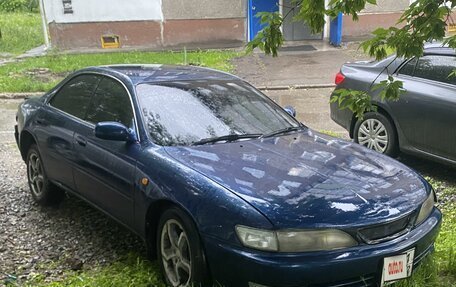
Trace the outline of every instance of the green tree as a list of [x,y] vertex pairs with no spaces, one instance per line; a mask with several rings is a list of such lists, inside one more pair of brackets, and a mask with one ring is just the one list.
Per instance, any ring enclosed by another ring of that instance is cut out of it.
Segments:
[[[446,30],[446,24],[451,17],[451,13],[456,4],[456,0],[417,0],[405,10],[400,18],[396,27],[384,28],[378,28],[373,33],[373,37],[361,44],[361,48],[369,55],[379,60],[388,56],[387,51],[394,50],[397,56],[406,58],[423,56],[423,43],[433,41],[440,41],[452,48],[456,48],[456,36],[445,38]],[[377,5],[377,0],[330,0],[329,8],[325,7],[325,0],[292,0],[292,10],[296,11],[293,21],[300,21],[306,23],[314,33],[322,32],[325,22],[325,16],[335,17],[341,12],[352,17],[354,21],[358,20],[358,13],[364,9],[367,4]],[[282,15],[278,12],[271,13],[264,12],[256,14],[266,26],[247,46],[248,51],[258,48],[275,57],[278,53],[278,49],[282,46],[284,39],[281,29],[284,19],[290,15]],[[365,92],[340,89],[330,100],[339,102],[340,108],[350,108],[359,118],[367,111],[375,110],[375,106],[371,105],[371,97]],[[374,86],[373,89],[381,89],[381,97],[385,100],[397,100],[403,92],[401,81],[395,81],[391,75],[388,79]]]
[[9,12],[32,11],[30,12],[38,11],[39,4],[38,0],[0,0],[0,11],[7,12]]

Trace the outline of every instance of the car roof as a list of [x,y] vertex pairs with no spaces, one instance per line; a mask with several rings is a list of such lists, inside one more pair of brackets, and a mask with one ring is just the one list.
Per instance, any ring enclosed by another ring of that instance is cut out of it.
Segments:
[[239,78],[228,73],[212,69],[195,66],[163,65],[155,64],[138,64],[134,65],[112,65],[93,67],[82,70],[80,71],[111,72],[119,73],[129,78],[135,85],[143,83],[174,82],[177,81],[206,80],[240,80]]
[[424,55],[440,55],[455,56],[456,54],[455,50],[453,48],[449,48],[446,44],[445,46],[442,42],[433,42],[431,43],[426,43],[424,46]]

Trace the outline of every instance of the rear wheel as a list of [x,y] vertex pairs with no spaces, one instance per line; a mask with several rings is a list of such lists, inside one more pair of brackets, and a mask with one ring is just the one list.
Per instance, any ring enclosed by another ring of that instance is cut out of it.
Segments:
[[398,143],[395,128],[388,118],[382,114],[373,112],[370,112],[365,114],[363,119],[356,122],[354,132],[354,141],[368,148],[393,157],[397,156],[398,150]]
[[64,192],[49,181],[46,175],[40,155],[36,145],[34,144],[29,147],[26,161],[28,182],[31,193],[34,200],[41,205],[46,206],[59,204],[64,198]]
[[166,284],[173,287],[182,286],[182,287],[191,286],[207,286],[209,281],[208,273],[204,253],[198,233],[193,223],[184,212],[176,208],[172,208],[165,211],[161,217],[158,227],[157,238],[157,255]]

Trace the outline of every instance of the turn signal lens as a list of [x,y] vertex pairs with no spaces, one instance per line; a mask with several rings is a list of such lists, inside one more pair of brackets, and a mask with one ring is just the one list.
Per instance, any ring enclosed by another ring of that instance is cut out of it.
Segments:
[[435,204],[435,191],[432,189],[429,196],[428,197],[422,205],[418,216],[416,220],[416,225],[418,225],[420,224],[428,218],[434,208]]
[[273,251],[278,251],[278,246],[277,237],[274,231],[264,230],[252,228],[244,226],[236,226],[236,231],[239,238],[244,246],[260,250]]
[[337,74],[335,78],[335,84],[338,85],[342,84],[344,82],[345,78],[345,76],[340,72],[338,73]]

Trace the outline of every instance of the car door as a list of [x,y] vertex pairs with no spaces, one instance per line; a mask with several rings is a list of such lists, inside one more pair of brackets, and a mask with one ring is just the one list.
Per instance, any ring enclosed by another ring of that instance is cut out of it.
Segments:
[[74,131],[80,127],[87,126],[87,122],[83,121],[92,95],[99,83],[100,77],[93,75],[78,75],[71,79],[66,83],[52,96],[47,104],[39,111],[35,119],[37,140],[47,175],[52,181],[69,189],[75,190],[73,179],[73,166],[75,162],[75,153],[73,143],[73,137]]
[[95,137],[94,130],[96,124],[100,122],[113,121],[119,122],[135,130],[135,119],[130,95],[124,85],[118,80],[108,77],[103,77],[93,96],[85,119],[92,125],[82,127],[75,132],[74,137],[75,148],[77,155],[77,163],[74,173],[74,178],[77,189],[85,198],[121,222],[131,226],[133,219],[133,206],[134,176],[136,162],[135,158],[141,147],[138,143],[131,143],[105,140]]
[[422,151],[435,155],[449,159],[456,160],[456,132],[453,125],[456,120],[456,77],[449,76],[456,68],[456,57],[444,55],[427,55],[419,59],[414,59],[409,62],[400,69],[397,76],[398,80],[403,81],[406,94],[397,102],[389,103],[408,142],[414,147]]

